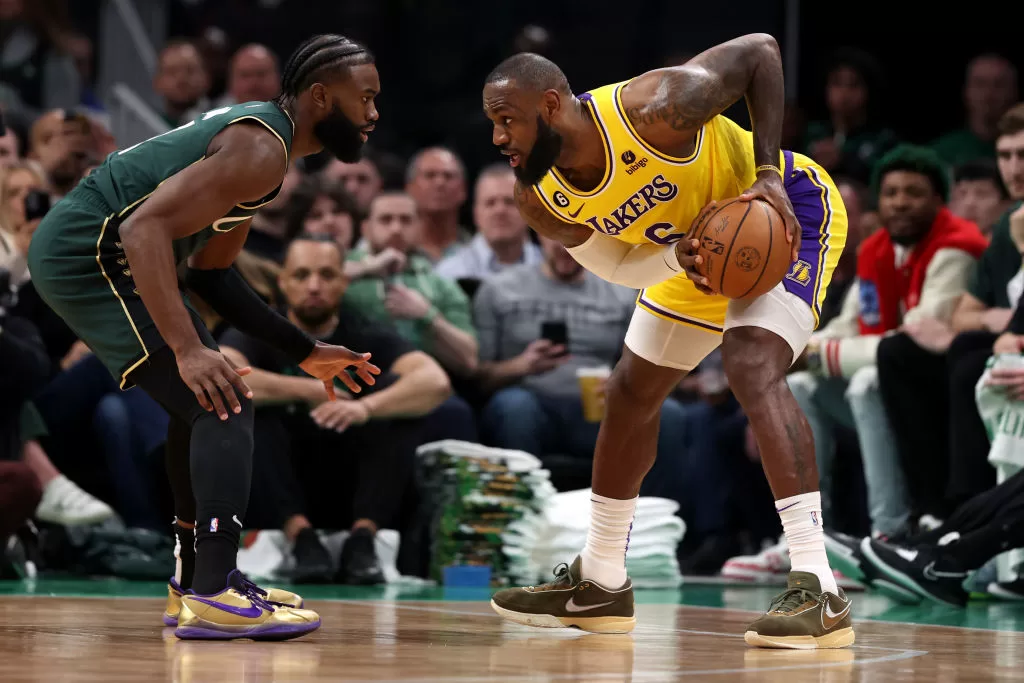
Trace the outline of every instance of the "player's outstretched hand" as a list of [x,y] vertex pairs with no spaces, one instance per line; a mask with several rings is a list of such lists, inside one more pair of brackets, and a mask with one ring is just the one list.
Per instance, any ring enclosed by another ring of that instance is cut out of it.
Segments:
[[317,342],[311,354],[300,364],[300,368],[308,374],[321,380],[330,400],[336,399],[333,381],[337,377],[354,393],[359,393],[362,389],[345,370],[350,367],[355,368],[357,376],[367,385],[375,385],[375,376],[380,374],[380,369],[369,361],[371,353],[360,354],[344,347]]
[[787,240],[791,246],[791,262],[795,262],[799,257],[801,242],[801,228],[794,212],[791,201],[786,191],[781,175],[775,172],[766,171],[759,175],[753,185],[739,196],[739,201],[750,201],[754,199],[761,199],[769,203],[783,218],[786,226]]
[[247,367],[237,368],[221,353],[203,346],[199,346],[176,357],[179,373],[186,385],[192,390],[201,406],[208,411],[215,410],[221,420],[228,420],[228,409],[237,415],[241,410],[238,394],[251,399],[254,394],[242,378],[251,372],[251,368]]

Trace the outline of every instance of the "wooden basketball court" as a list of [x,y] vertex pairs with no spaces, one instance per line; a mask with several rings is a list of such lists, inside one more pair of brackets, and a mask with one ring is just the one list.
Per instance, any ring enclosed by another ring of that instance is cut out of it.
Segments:
[[[321,613],[325,625],[311,637],[284,643],[178,641],[159,621],[164,602],[158,598],[114,597],[125,594],[158,594],[156,584],[99,583],[101,590],[84,590],[80,581],[73,597],[57,597],[49,586],[28,595],[1,586],[0,609],[0,681],[6,683],[158,681],[193,683],[312,681],[475,682],[737,680],[788,683],[874,681],[970,681],[1021,680],[1024,675],[1024,633],[1020,632],[1024,607],[1008,606],[985,607],[953,610],[932,606],[917,608],[883,607],[922,621],[987,622],[987,629],[887,622],[864,618],[881,607],[877,596],[855,595],[860,612],[857,645],[849,650],[800,652],[750,649],[742,641],[742,631],[756,612],[728,606],[762,600],[775,589],[701,587],[639,596],[639,626],[630,636],[590,635],[568,630],[536,630],[503,622],[493,614],[481,593],[455,600],[398,600],[394,592],[363,592],[361,599],[319,599],[310,594],[309,605]],[[323,588],[315,592],[337,596],[340,589]],[[719,606],[681,605],[679,601],[713,603]],[[674,604],[665,604],[665,593],[675,596]]]

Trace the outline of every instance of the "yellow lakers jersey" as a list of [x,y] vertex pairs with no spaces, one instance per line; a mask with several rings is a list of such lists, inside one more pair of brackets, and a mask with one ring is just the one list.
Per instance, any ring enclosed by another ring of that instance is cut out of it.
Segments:
[[736,196],[753,184],[756,177],[751,133],[724,116],[716,116],[698,131],[694,151],[687,158],[677,158],[658,151],[640,137],[626,115],[621,99],[621,92],[627,81],[602,87],[579,97],[588,108],[599,130],[604,145],[605,173],[599,184],[592,191],[583,191],[572,186],[556,168],[552,168],[534,188],[550,211],[563,220],[584,225],[632,244],[650,242],[665,244],[676,241],[686,234],[692,222],[709,202]]

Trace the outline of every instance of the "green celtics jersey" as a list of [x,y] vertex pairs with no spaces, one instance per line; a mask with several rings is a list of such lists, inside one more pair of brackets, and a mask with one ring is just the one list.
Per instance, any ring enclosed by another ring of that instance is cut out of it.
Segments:
[[[242,121],[258,122],[266,127],[282,142],[286,156],[290,153],[294,125],[287,113],[272,102],[250,102],[212,110],[179,127],[112,154],[81,183],[75,194],[99,194],[115,225],[123,221],[154,192],[162,182],[191,165],[204,159],[211,140],[228,125]],[[270,194],[251,204],[238,204],[226,215],[198,232],[174,242],[175,259],[180,263],[203,246],[214,233],[228,231],[256,213],[257,209],[273,200],[279,192],[279,186]],[[105,237],[116,241],[116,230],[110,232],[111,225]]]

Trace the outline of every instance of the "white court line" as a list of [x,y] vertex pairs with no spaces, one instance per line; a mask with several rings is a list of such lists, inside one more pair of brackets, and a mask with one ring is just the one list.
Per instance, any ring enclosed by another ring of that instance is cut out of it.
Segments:
[[[540,673],[509,677],[502,675],[500,681],[533,681],[595,679],[621,679],[625,674],[631,681],[650,680],[664,680],[666,675],[676,677],[717,675],[849,667],[881,664],[910,659],[927,655],[929,651],[890,648],[862,645],[853,645],[850,650],[879,650],[892,652],[890,654],[844,662],[828,662],[786,665],[771,667],[750,667],[727,669],[687,670],[674,672],[633,670],[627,674],[619,673],[544,674]],[[374,679],[375,683],[443,683],[448,680],[460,683],[485,683],[499,679],[495,676],[485,677],[480,676],[431,678],[409,678],[381,680]],[[485,612],[449,609],[392,602],[391,605],[397,609],[444,614],[456,616],[493,617]],[[636,630],[667,633],[682,633],[733,638],[742,638],[742,634],[651,626],[638,626]],[[344,602],[366,606],[381,605],[380,601],[349,600]]]

